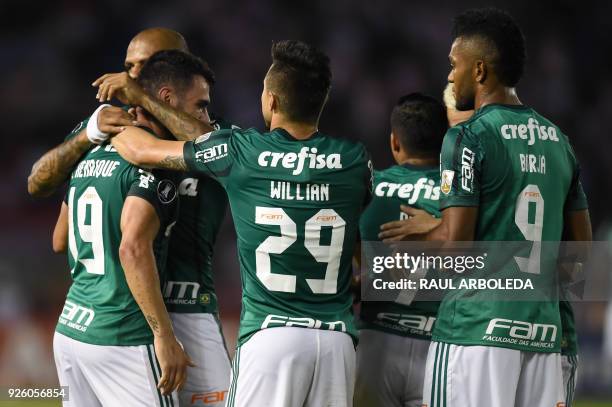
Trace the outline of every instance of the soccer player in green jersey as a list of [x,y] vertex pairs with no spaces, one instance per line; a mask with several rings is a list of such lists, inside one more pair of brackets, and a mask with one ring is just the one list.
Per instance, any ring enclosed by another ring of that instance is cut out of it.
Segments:
[[[494,9],[468,10],[455,18],[453,30],[454,39],[450,53],[451,71],[448,78],[453,87],[457,111],[476,110],[472,118],[448,130],[443,143],[441,157],[441,224],[424,237],[429,240],[475,241],[518,241],[535,242],[528,258],[517,258],[503,270],[513,273],[527,273],[554,284],[555,267],[546,267],[556,260],[540,257],[540,241],[591,240],[591,230],[586,199],[579,180],[579,167],[568,139],[557,126],[518,99],[515,88],[522,75],[525,58],[524,38],[519,28],[507,13]],[[462,297],[478,298],[479,293],[468,290],[448,294],[441,303],[428,357],[424,388],[424,406],[545,406],[562,405],[564,398],[561,368],[559,302],[555,300],[534,302],[489,301],[464,301]],[[533,335],[524,335],[526,329]]]
[[[414,302],[407,306],[399,302],[372,302],[364,301],[361,305],[359,324],[360,340],[357,350],[357,374],[355,400],[355,407],[420,407],[423,399],[423,383],[426,358],[438,304],[433,302]],[[361,237],[363,241],[378,241],[381,225],[406,218],[406,214],[400,210],[401,205],[407,205],[427,211],[431,215],[439,217],[438,202],[440,196],[439,155],[443,137],[448,127],[445,108],[440,102],[428,96],[416,93],[401,97],[391,113],[391,151],[397,164],[384,170],[374,172],[373,199],[360,218]]]
[[[574,397],[579,360],[578,353],[578,344],[573,311],[570,301],[561,301],[559,305],[561,321],[561,342],[560,342],[562,366],[563,387],[565,394],[565,403],[566,407],[571,407]],[[451,127],[470,119],[474,112],[473,110],[460,111],[456,110],[455,99],[452,93],[452,85],[450,82],[444,92],[444,99],[447,109],[448,120]],[[415,231],[420,234],[420,229]],[[418,221],[414,218],[414,222]]]
[[[172,181],[134,166],[122,159],[110,144],[104,143],[87,152],[72,172],[66,199],[63,204],[54,235],[54,250],[60,251],[68,249],[72,283],[54,335],[54,355],[61,385],[70,387],[70,398],[64,405],[101,406],[122,405],[173,406],[178,400],[175,390],[183,386],[188,365],[192,363],[175,336],[162,296],[161,289],[168,237],[176,218],[178,190]],[[141,123],[156,130],[158,136],[169,136],[142,116]]]
[[262,133],[254,129],[217,131],[204,135],[192,142],[173,142],[156,139],[141,131],[124,132],[113,139],[113,143],[126,160],[148,166],[195,171],[218,180],[227,192],[237,234],[243,293],[241,323],[227,406],[348,406],[352,404],[355,372],[355,350],[356,332],[352,318],[351,261],[357,240],[359,215],[370,195],[371,164],[363,144],[330,137],[318,130],[318,121],[332,84],[329,58],[321,52],[300,41],[280,41],[272,46],[272,64],[264,80],[262,111],[269,132]]
[[[171,234],[166,265],[167,278],[163,288],[164,298],[176,335],[196,365],[188,369],[188,375],[184,386],[179,392],[180,405],[185,406],[203,403],[212,407],[223,406],[229,386],[231,366],[218,318],[218,308],[212,272],[212,259],[215,240],[227,208],[227,194],[216,180],[190,172],[176,173],[180,205],[179,215]],[[214,75],[208,65],[193,55],[177,50],[169,50],[155,53],[142,68],[137,84],[146,92],[201,121],[209,121],[207,109],[210,102],[210,90],[214,83]],[[150,113],[138,107],[138,113],[152,117]],[[163,126],[161,122],[155,118],[156,125]]]
[[[118,133],[123,128],[134,124],[134,117],[122,108],[106,105],[102,105],[96,109],[94,116],[98,120],[90,121],[90,117],[80,122],[66,138],[64,142],[47,152],[33,165],[31,173],[28,179],[28,192],[34,197],[46,197],[55,192],[68,178],[77,161],[94,146],[107,140],[110,134]],[[127,49],[125,60],[126,77],[137,78],[142,66],[151,55],[158,51],[172,49],[177,49],[187,52],[188,48],[184,38],[180,33],[166,28],[150,28],[140,32],[131,40]],[[186,140],[192,139],[206,131],[213,130],[207,122],[200,122],[171,107],[166,103],[155,98],[147,98],[145,105],[144,100],[134,104],[145,107],[149,112],[155,113],[156,117],[165,116],[164,125],[173,132],[174,137]],[[130,83],[130,94],[142,95],[133,79]]]

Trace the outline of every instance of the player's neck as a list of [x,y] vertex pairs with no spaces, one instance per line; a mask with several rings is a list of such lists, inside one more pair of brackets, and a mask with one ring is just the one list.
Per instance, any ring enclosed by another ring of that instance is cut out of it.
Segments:
[[436,157],[427,158],[417,157],[409,157],[405,156],[402,160],[398,160],[398,165],[408,165],[418,167],[433,167],[439,165],[439,159]]
[[318,123],[300,123],[289,121],[279,117],[273,117],[270,124],[270,130],[277,128],[281,128],[288,132],[292,137],[298,140],[309,139],[314,133],[318,131]]
[[481,91],[476,93],[475,100],[475,109],[481,108],[489,104],[497,104],[518,105],[522,104],[517,95],[514,87],[497,86],[493,88],[488,88],[484,87]]

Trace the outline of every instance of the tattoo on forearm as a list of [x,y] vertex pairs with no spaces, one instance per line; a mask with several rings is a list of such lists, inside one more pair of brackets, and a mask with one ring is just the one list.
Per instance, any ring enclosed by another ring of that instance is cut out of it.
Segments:
[[33,165],[31,173],[28,179],[28,189],[32,195],[45,196],[49,195],[55,191],[68,177],[74,166],[81,156],[86,152],[90,145],[79,140],[77,136],[61,144],[44,155]]
[[149,315],[146,315],[145,317],[150,327],[154,333],[158,333],[159,331],[159,324],[157,320],[153,317]]
[[210,125],[200,121],[189,114],[173,108],[168,105],[151,98],[147,98],[143,107],[160,121],[174,136],[178,141],[190,141],[205,133],[213,130]]
[[182,156],[167,156],[158,163],[160,167],[173,170],[186,171],[187,169],[187,164]]

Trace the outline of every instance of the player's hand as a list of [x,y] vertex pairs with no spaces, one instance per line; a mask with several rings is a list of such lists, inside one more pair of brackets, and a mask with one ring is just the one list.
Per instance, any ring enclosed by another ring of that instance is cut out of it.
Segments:
[[123,103],[129,105],[136,105],[140,104],[145,94],[144,90],[125,72],[119,72],[121,73],[106,74],[101,76],[92,83],[92,86],[98,87],[98,91],[96,97],[100,102],[110,101],[114,96]]
[[132,126],[135,122],[135,117],[129,113],[118,107],[110,106],[101,110],[98,114],[98,120],[97,124],[100,131],[104,133],[115,134],[123,131],[125,126]]
[[440,224],[440,220],[423,210],[413,208],[405,205],[401,205],[400,210],[410,217],[407,219],[389,222],[380,226],[381,231],[378,236],[383,242],[388,243],[405,240],[409,240],[417,235],[425,234]]
[[176,390],[180,390],[185,383],[187,372],[187,367],[194,367],[195,365],[176,338],[173,334],[163,336],[155,336],[154,342],[155,352],[161,368],[161,377],[158,383],[158,387],[165,396]]

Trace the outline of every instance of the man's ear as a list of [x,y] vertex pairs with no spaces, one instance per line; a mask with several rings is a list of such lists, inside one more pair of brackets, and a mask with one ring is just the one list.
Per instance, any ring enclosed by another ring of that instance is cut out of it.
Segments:
[[485,80],[487,76],[488,67],[485,61],[480,59],[475,61],[474,70],[474,78],[476,82],[482,84]]
[[157,95],[160,100],[173,106],[175,101],[175,96],[173,91],[170,87],[164,86],[158,90],[158,94]]
[[278,96],[274,93],[270,91],[268,91],[268,107],[271,112],[278,113],[280,104],[280,100]]
[[392,152],[396,153],[400,151],[400,144],[399,139],[392,131],[390,135],[390,144]]

